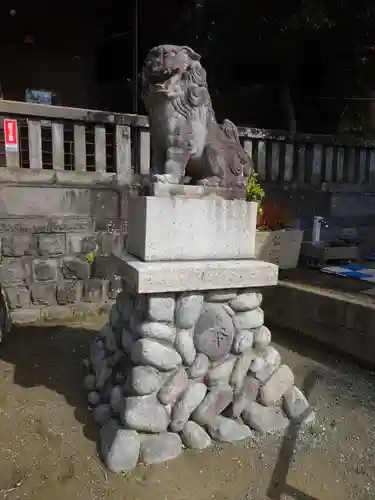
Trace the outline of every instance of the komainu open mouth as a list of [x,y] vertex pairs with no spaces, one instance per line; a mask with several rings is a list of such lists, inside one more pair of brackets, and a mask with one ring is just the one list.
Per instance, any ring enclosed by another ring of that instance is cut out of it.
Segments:
[[179,70],[177,69],[167,68],[169,69],[157,71],[153,71],[151,75],[150,80],[152,84],[157,91],[163,92],[167,92],[172,82],[173,77],[179,74]]

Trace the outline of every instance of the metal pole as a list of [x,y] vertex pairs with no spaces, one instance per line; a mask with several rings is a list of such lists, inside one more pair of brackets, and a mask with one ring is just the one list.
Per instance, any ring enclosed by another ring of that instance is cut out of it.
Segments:
[[133,30],[133,113],[136,114],[138,113],[138,90],[139,92],[138,85],[139,85],[138,78],[138,0],[134,0],[134,18],[133,25],[134,23]]

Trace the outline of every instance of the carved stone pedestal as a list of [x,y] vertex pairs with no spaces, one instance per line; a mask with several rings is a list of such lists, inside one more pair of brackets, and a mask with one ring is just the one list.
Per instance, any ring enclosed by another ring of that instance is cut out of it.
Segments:
[[179,455],[184,444],[187,448],[202,449],[210,446],[212,440],[233,441],[245,439],[257,432],[263,433],[283,431],[292,419],[312,420],[313,414],[304,396],[294,385],[294,377],[290,368],[282,363],[280,355],[270,343],[272,334],[264,324],[261,287],[277,284],[278,269],[275,265],[253,259],[255,239],[256,206],[243,201],[212,198],[141,197],[130,202],[128,251],[113,257],[115,272],[123,278],[123,289],[112,309],[108,323],[91,344],[85,385],[94,418],[100,425],[100,448],[102,457],[109,469],[116,472],[131,470],[139,461],[148,464],[169,460]]

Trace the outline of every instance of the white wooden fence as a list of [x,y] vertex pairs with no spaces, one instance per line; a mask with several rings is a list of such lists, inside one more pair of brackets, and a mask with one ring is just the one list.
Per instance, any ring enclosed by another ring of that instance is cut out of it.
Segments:
[[[0,101],[0,166],[11,168],[28,168],[34,170],[68,170],[76,172],[81,177],[86,172],[88,181],[93,174],[110,179],[116,176],[118,183],[131,184],[134,174],[148,174],[150,169],[150,140],[147,117],[138,115],[112,113],[100,111],[7,101]],[[323,183],[336,184],[375,184],[375,141],[350,137],[304,134],[291,135],[285,132],[239,127],[240,136],[246,150],[252,157],[261,180],[282,184],[319,186]],[[17,146],[6,144],[8,138],[3,128],[3,119],[16,120],[18,135]]]

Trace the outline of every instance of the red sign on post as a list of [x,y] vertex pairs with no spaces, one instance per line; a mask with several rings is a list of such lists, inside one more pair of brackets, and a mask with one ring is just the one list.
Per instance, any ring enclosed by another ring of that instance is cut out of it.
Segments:
[[18,133],[17,120],[9,119],[4,119],[4,137],[5,147],[6,151],[18,151]]

